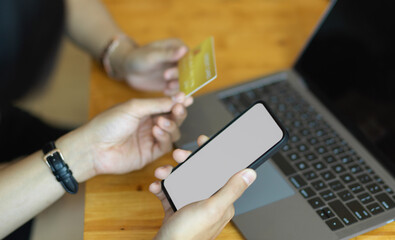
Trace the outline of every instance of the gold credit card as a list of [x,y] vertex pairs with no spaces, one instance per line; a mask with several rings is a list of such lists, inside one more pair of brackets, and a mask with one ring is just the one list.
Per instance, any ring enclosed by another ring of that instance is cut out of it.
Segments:
[[194,93],[217,77],[217,73],[215,60],[214,47],[214,41],[213,37],[210,37],[205,40],[197,47],[189,51],[178,63],[180,91],[185,93],[187,97]]

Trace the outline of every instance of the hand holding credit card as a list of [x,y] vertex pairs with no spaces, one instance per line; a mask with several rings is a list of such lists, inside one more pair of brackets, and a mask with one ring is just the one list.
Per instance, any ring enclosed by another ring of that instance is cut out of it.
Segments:
[[214,42],[213,37],[210,37],[205,40],[198,46],[195,48],[190,50],[178,63],[180,91],[185,93],[186,97],[190,96],[217,77],[217,72],[215,60],[214,47]]

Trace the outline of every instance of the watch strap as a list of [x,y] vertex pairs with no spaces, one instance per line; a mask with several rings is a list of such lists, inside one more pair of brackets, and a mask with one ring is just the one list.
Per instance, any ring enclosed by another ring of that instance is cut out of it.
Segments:
[[44,160],[48,166],[51,170],[55,177],[60,183],[63,187],[68,193],[74,194],[78,192],[78,183],[73,176],[71,171],[68,166],[65,162],[60,150],[56,148],[55,143],[52,141],[44,145],[43,149],[44,155]]

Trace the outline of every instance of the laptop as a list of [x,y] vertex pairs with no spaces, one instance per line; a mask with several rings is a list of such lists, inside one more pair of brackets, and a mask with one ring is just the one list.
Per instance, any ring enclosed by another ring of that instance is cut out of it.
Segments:
[[288,143],[268,161],[257,169],[258,177],[256,181],[235,204],[236,212],[232,221],[246,239],[347,239],[379,227],[393,221],[395,216],[395,37],[393,33],[395,22],[392,16],[395,11],[395,1],[334,0],[294,65],[292,69],[280,72],[225,89],[197,97],[190,108],[188,117],[181,128],[184,136],[176,143],[180,147],[192,150],[196,148],[195,139],[201,134],[212,135],[258,99],[266,102],[291,134]]

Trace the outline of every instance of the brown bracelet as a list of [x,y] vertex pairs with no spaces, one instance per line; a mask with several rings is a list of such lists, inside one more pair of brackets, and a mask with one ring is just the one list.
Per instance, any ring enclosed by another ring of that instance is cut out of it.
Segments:
[[120,44],[122,40],[126,40],[131,43],[132,46],[137,46],[137,44],[125,34],[117,34],[109,41],[100,57],[100,61],[103,67],[103,68],[109,77],[120,80],[124,77],[119,73],[117,73],[114,69],[112,65],[111,66],[110,56]]

